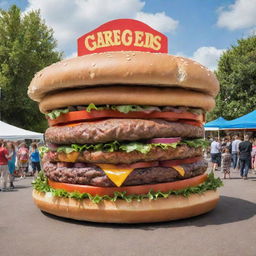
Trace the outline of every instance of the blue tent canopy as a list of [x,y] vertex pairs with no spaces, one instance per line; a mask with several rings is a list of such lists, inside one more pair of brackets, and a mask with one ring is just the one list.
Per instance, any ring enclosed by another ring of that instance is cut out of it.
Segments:
[[224,129],[256,129],[256,110],[253,111],[243,116],[230,121],[227,121],[219,128]]
[[220,117],[216,119],[205,124],[204,127],[207,128],[220,128],[218,129],[222,128],[222,126],[226,123],[224,122],[228,122],[227,120],[222,117]]

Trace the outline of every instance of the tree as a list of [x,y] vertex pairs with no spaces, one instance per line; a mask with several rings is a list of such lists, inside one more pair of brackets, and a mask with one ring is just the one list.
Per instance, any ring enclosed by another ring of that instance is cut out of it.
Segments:
[[222,116],[227,119],[233,119],[246,114],[256,109],[256,94],[255,96],[256,88],[256,36],[251,36],[247,38],[239,40],[237,46],[233,46],[222,55],[218,64],[218,68],[216,74],[221,86],[220,92],[216,100],[216,107],[208,116],[207,120],[212,120],[218,117]]
[[18,7],[14,5],[7,11],[0,10],[0,77],[1,97],[0,108],[2,120],[17,126],[37,131],[44,131],[47,126],[47,123],[43,115],[39,112],[37,103],[28,98],[27,93],[27,88],[35,73],[45,67],[61,59],[62,54],[56,50],[57,43],[53,36],[53,30],[47,27],[45,23],[41,19],[39,11],[32,11],[23,15]]

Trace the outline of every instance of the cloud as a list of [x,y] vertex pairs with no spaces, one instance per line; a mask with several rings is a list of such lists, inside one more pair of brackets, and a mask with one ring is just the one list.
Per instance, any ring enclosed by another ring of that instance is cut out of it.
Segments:
[[256,36],[256,26],[252,28],[248,31],[248,35],[245,37],[252,36]]
[[77,51],[73,52],[64,58],[67,59],[73,58],[78,56],[77,53]]
[[212,46],[210,47],[203,46],[203,47],[198,48],[193,54],[192,56],[189,56],[185,54],[182,52],[178,52],[174,55],[176,56],[180,56],[192,59],[205,66],[211,70],[213,71],[217,69],[218,62],[220,57],[225,50],[226,49],[218,49]]
[[152,14],[150,13],[138,12],[135,18],[147,24],[157,30],[163,33],[167,33],[175,31],[179,23],[179,21],[173,19],[165,14],[165,12],[158,13]]
[[40,9],[42,17],[48,26],[52,27],[55,33],[55,37],[58,41],[58,48],[66,53],[66,55],[71,55],[76,49],[76,39],[87,32],[94,29],[98,26],[110,20],[121,18],[137,18],[152,26],[154,28],[165,33],[172,32],[176,29],[178,22],[165,14],[164,12],[154,14],[142,12],[145,2],[138,0],[79,0],[69,1],[71,0],[28,0],[29,4],[25,12]]
[[256,26],[256,0],[236,0],[234,4],[228,6],[228,8],[223,8],[223,7],[219,9],[219,15],[218,19],[217,24],[220,27],[224,27],[230,30],[242,29],[246,29],[251,28]]
[[198,48],[195,52],[194,52],[192,57],[191,58],[203,65],[207,67],[211,70],[216,70],[217,68],[218,61],[220,57],[225,50],[226,49],[218,49],[214,47],[204,47],[206,46]]

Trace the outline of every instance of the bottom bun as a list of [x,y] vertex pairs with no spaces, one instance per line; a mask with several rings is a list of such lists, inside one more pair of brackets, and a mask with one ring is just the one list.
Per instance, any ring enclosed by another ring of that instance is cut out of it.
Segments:
[[219,199],[219,192],[211,190],[201,194],[193,194],[188,197],[178,196],[171,196],[168,198],[160,198],[156,200],[143,199],[143,200],[139,202],[135,200],[128,202],[124,200],[118,200],[114,202],[106,200],[102,201],[98,204],[94,203],[88,199],[79,200],[68,198],[62,198],[51,196],[51,194],[39,192],[33,189],[33,198],[35,203],[41,210],[54,215],[71,219],[95,222],[112,223],[139,223],[160,222],[188,218],[202,214],[214,209]]

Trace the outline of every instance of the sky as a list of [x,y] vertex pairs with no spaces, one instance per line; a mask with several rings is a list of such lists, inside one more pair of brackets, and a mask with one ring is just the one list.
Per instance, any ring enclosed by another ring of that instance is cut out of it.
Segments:
[[236,43],[238,39],[245,38],[256,33],[256,0],[143,0],[46,0],[0,0],[0,8],[7,10],[12,4],[16,4],[24,13],[34,10],[40,9],[42,18],[45,20],[46,24],[54,30],[54,35],[58,42],[58,49],[64,52],[65,59],[77,55],[76,39],[82,35],[89,32],[105,22],[115,19],[122,18],[131,18],[139,20],[149,25],[155,29],[165,34],[168,38],[169,54],[178,55],[191,58],[206,66],[212,70],[216,69],[218,60],[222,53]]

